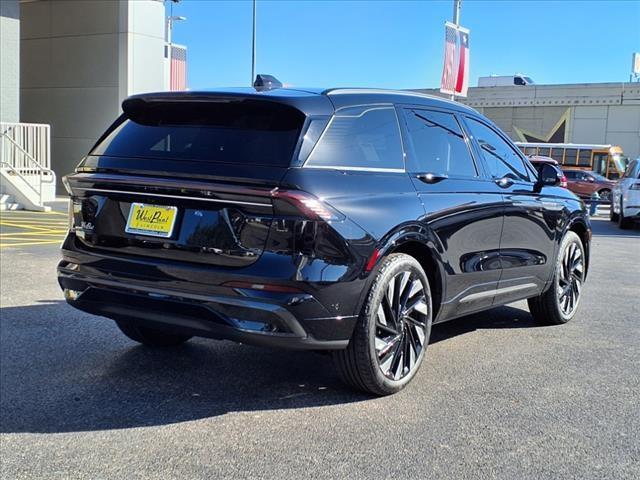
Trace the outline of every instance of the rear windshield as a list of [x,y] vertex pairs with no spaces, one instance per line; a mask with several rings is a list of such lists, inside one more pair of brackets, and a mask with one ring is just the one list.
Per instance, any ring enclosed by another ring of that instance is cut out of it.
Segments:
[[225,102],[178,102],[168,103],[156,102],[150,105],[143,102],[125,109],[126,114],[119,120],[119,124],[96,145],[91,154],[119,157],[135,157],[275,166],[289,167],[305,116],[300,111],[288,106],[270,102],[245,100]]

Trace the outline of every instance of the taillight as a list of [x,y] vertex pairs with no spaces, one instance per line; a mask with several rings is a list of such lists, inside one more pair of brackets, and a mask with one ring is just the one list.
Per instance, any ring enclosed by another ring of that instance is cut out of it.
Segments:
[[562,175],[560,183],[560,186],[564,188],[567,188],[568,184],[567,183],[567,177],[564,175]]
[[305,192],[293,190],[281,190],[276,188],[271,193],[272,198],[282,200],[294,207],[300,213],[310,220],[341,221],[345,218],[342,214],[312,195]]

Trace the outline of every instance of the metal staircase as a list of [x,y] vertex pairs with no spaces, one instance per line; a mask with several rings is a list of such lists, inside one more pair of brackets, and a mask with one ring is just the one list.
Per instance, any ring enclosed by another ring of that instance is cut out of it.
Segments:
[[46,211],[51,209],[44,204],[55,199],[56,177],[50,166],[50,126],[43,124],[11,123],[1,122],[0,127],[0,209],[14,209],[23,208],[29,210]]

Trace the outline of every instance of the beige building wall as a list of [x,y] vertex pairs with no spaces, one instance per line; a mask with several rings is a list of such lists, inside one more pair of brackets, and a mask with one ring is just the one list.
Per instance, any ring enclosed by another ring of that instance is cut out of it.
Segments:
[[21,80],[21,121],[51,124],[52,166],[59,178],[73,170],[98,137],[119,114],[121,101],[127,96],[137,92],[164,90],[164,4],[156,0],[41,0],[21,4],[21,43],[20,58]]

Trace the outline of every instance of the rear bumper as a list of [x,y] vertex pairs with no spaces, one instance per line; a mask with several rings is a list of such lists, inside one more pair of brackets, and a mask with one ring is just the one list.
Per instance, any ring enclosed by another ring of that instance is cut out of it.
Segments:
[[[133,322],[170,332],[219,339],[226,339],[248,344],[295,349],[346,349],[357,318],[352,312],[330,311],[311,293],[319,289],[319,297],[327,296],[322,285],[300,282],[301,292],[269,292],[245,288],[236,288],[223,286],[224,280],[237,279],[238,273],[220,272],[220,281],[213,281],[212,268],[202,272],[203,280],[199,283],[192,280],[195,275],[192,267],[180,265],[159,265],[139,260],[115,258],[76,250],[68,237],[63,246],[63,259],[58,266],[58,280],[69,304],[83,311],[116,320]],[[325,286],[333,296],[335,286],[350,296],[348,284],[335,283]],[[342,298],[335,298],[337,306]]]
[[[132,285],[124,286],[118,282],[67,275],[64,271],[59,270],[59,282],[64,290],[67,302],[74,307],[92,314],[135,323],[170,332],[219,339],[225,339],[255,345],[299,349],[341,349],[347,347],[348,339],[336,340],[316,339],[307,333],[300,322],[284,307],[251,299],[240,299],[229,297],[193,295],[189,293],[148,288]],[[338,322],[344,320],[338,317],[322,319]]]

